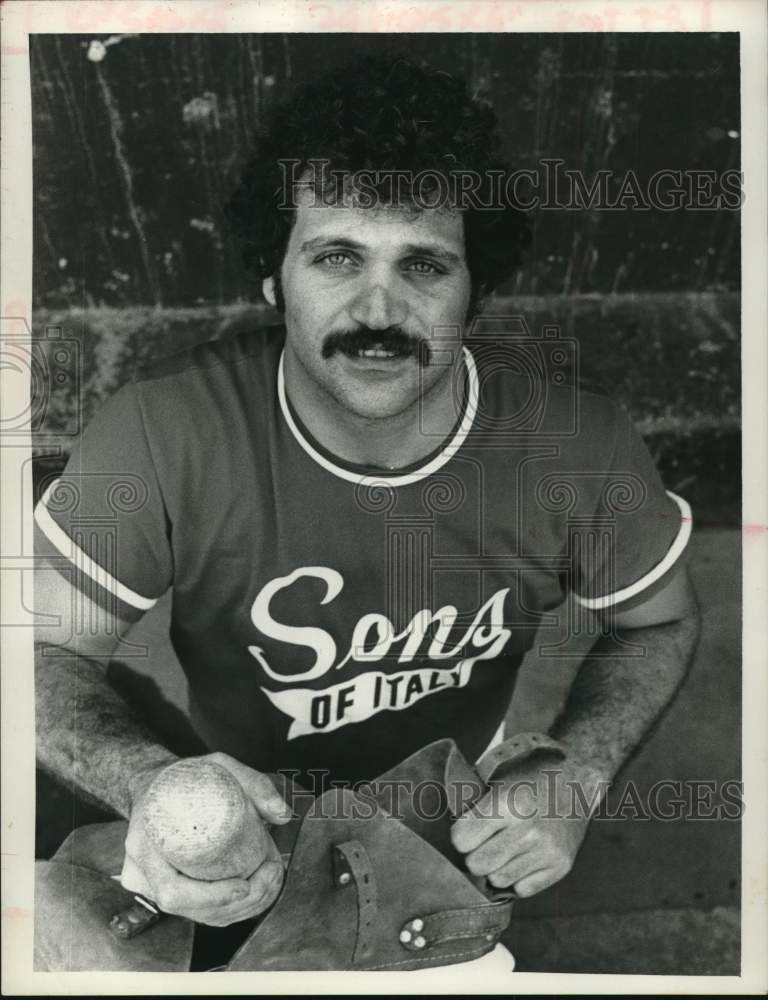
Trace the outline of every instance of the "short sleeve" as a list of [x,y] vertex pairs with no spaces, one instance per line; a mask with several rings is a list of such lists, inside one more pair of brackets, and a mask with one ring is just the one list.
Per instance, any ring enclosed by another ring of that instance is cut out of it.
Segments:
[[684,552],[691,532],[692,518],[690,507],[684,499],[666,490],[647,447],[627,415],[614,407],[614,442],[611,456],[606,468],[589,470],[582,479],[580,500],[569,525],[569,548],[573,597],[578,603],[596,611],[619,605],[623,610],[642,602],[663,586]]
[[130,383],[119,390],[98,411],[74,447],[62,476],[48,483],[35,511],[35,553],[45,556],[53,567],[72,581],[77,588],[101,606],[107,606],[120,617],[133,621],[152,606],[172,583],[173,571],[170,526],[144,425],[136,386]]

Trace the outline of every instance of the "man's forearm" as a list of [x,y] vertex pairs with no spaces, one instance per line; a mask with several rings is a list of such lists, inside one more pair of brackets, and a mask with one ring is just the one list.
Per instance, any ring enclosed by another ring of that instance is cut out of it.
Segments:
[[113,809],[125,816],[129,815],[133,796],[138,783],[154,767],[176,759],[132,713],[128,706],[109,685],[99,664],[80,656],[72,655],[43,656],[41,646],[35,649],[36,673],[37,749],[39,765],[63,780],[81,794]]
[[[695,650],[699,629],[698,615],[693,609],[689,616],[674,622],[623,631],[616,636],[601,637],[579,669],[564,708],[553,727],[552,734],[564,743],[577,769],[582,770],[587,781],[606,782],[611,780],[673,698],[686,674]],[[631,652],[619,639],[644,649],[644,656],[627,655]]]

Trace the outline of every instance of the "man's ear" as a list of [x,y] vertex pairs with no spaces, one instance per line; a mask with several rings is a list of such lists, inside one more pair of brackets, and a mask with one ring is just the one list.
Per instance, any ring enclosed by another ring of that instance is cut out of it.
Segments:
[[275,284],[273,275],[264,279],[262,283],[262,291],[265,298],[270,305],[274,307],[276,306]]

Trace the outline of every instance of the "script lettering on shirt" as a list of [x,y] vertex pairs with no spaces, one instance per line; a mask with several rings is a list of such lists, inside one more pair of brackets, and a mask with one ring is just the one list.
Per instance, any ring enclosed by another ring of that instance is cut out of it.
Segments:
[[453,667],[440,669],[419,668],[396,672],[369,671],[323,690],[296,687],[279,691],[261,688],[274,705],[293,719],[287,739],[311,733],[329,732],[344,725],[365,720],[379,711],[405,709],[417,701],[446,688],[466,686],[476,662],[499,657],[511,633],[504,625],[504,602],[510,588],[501,588],[478,609],[472,621],[452,646],[448,640],[460,612],[450,604],[434,612],[426,608],[416,613],[400,634],[387,616],[376,612],[363,615],[353,628],[349,647],[341,659],[334,639],[325,629],[312,626],[292,626],[274,620],[269,607],[274,596],[303,577],[317,578],[325,584],[325,593],[320,602],[323,606],[334,600],[343,589],[344,579],[335,569],[319,566],[301,567],[264,585],[251,608],[251,621],[262,634],[277,641],[309,648],[314,654],[314,663],[302,673],[282,674],[270,665],[260,646],[247,647],[271,681],[292,685],[313,680],[345,667],[379,662],[386,657],[404,665],[417,658],[435,660],[460,659]]

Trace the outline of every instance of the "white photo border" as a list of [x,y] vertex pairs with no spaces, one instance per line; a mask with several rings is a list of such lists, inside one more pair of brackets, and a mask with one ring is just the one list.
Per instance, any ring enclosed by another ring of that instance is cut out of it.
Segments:
[[[2,235],[0,320],[3,335],[24,337],[32,323],[32,167],[29,35],[37,33],[378,32],[576,32],[739,31],[741,38],[741,128],[746,201],[742,215],[743,559],[743,772],[746,809],[743,822],[742,901],[742,974],[738,976],[635,976],[523,973],[482,979],[471,993],[707,994],[764,992],[768,986],[768,870],[765,847],[768,836],[768,674],[765,655],[768,648],[768,415],[768,340],[766,162],[766,45],[768,16],[761,0],[643,0],[336,0],[238,0],[6,0],[2,7]],[[3,435],[0,505],[2,649],[2,829],[3,833],[2,988],[5,995],[168,995],[453,993],[457,988],[456,971],[428,980],[423,991],[410,973],[231,973],[213,980],[207,973],[45,973],[32,971],[34,839],[34,733],[31,576],[32,552],[21,551],[22,540],[31,538],[32,510],[21,503],[31,492],[30,439]],[[20,369],[0,371],[2,428],[29,405],[29,375]]]

